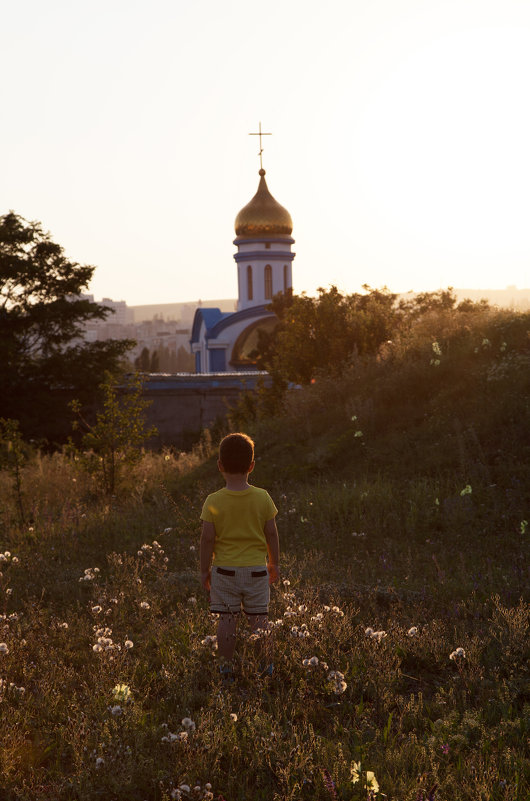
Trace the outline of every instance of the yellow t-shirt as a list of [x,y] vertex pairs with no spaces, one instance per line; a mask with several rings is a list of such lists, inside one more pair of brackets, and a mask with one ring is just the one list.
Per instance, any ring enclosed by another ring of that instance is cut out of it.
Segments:
[[205,500],[201,514],[201,520],[214,523],[216,534],[215,538],[213,564],[232,567],[265,565],[267,556],[267,548],[264,530],[265,523],[275,517],[278,511],[274,503],[266,490],[252,486],[245,490],[234,491],[223,488],[209,495]]

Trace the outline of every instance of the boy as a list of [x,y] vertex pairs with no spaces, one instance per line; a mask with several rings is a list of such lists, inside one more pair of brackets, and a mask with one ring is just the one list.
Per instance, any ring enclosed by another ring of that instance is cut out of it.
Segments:
[[[227,435],[220,443],[218,467],[224,478],[226,486],[207,497],[201,513],[202,527],[200,547],[201,581],[206,590],[210,592],[210,609],[219,615],[217,634],[218,651],[221,658],[221,674],[227,682],[233,681],[231,661],[234,653],[237,617],[242,607],[248,619],[252,633],[268,628],[269,585],[279,579],[279,542],[275,519],[278,510],[267,492],[248,483],[248,477],[254,468],[254,444],[251,438],[241,432]],[[263,670],[263,675],[272,675],[272,664]]]

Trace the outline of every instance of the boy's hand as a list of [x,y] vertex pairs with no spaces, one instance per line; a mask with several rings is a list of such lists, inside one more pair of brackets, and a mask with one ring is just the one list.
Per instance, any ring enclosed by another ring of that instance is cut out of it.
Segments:
[[278,565],[268,564],[267,568],[269,576],[269,584],[275,583],[279,578],[280,574]]
[[211,587],[211,570],[206,571],[208,572],[201,572],[201,582],[206,591],[209,592]]

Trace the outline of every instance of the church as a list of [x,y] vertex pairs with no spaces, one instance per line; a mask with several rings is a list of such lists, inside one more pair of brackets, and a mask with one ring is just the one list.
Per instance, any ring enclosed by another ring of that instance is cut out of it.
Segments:
[[235,222],[236,238],[233,243],[238,249],[234,255],[238,276],[238,297],[237,310],[232,313],[224,313],[218,308],[197,308],[193,322],[190,342],[191,350],[195,357],[195,373],[227,373],[252,371],[257,368],[251,354],[257,345],[259,329],[271,330],[276,325],[276,315],[267,309],[274,295],[292,288],[292,262],[295,255],[291,250],[294,240],[291,236],[293,225],[289,212],[275,200],[269,191],[265,178],[265,171],[262,167],[259,171],[260,178],[257,192],[247,205],[238,213]]

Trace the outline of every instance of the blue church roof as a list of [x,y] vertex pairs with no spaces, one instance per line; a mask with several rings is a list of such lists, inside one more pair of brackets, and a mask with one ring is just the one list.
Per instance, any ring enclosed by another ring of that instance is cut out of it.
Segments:
[[202,322],[204,321],[208,337],[208,332],[219,322],[228,317],[233,316],[232,312],[223,312],[218,308],[208,308],[198,307],[195,312],[192,329],[190,342],[193,343],[199,341],[200,330]]

